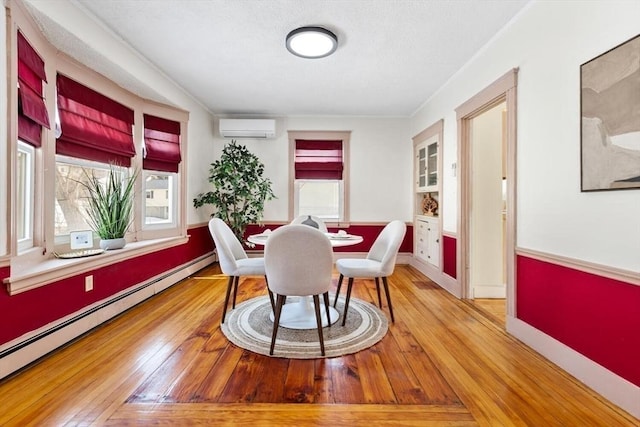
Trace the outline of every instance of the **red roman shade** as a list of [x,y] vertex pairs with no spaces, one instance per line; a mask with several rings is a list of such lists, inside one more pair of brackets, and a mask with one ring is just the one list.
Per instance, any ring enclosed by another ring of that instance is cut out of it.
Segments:
[[295,179],[334,179],[341,180],[343,168],[342,140],[295,140]]
[[18,138],[36,147],[41,147],[41,130],[42,126],[50,129],[49,117],[43,97],[43,82],[47,82],[44,66],[44,62],[19,30],[17,34],[18,56]]
[[145,146],[143,162],[143,169],[167,172],[178,172],[178,166],[181,161],[180,146],[180,123],[175,121],[165,119],[145,114],[144,117],[144,136]]
[[135,154],[132,131],[134,120],[134,112],[127,107],[63,75],[57,75],[58,102],[61,130],[61,136],[57,139],[56,153],[73,157],[107,163],[112,163],[127,167],[131,165],[131,159]]

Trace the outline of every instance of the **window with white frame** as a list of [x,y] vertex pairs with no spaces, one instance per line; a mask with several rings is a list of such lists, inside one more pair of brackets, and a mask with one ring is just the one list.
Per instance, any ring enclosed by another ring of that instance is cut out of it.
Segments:
[[49,117],[44,96],[44,85],[47,81],[44,62],[21,31],[16,33],[17,43],[18,72],[17,79],[17,117],[16,166],[14,179],[15,185],[15,203],[13,212],[16,227],[14,231],[18,253],[22,252],[34,246],[36,177],[39,172],[36,169],[36,155],[42,144],[42,128],[50,128]]
[[[34,50],[20,30],[15,33],[17,44],[18,73],[12,79],[18,91],[9,93],[17,97],[17,110],[12,112],[11,126],[17,127],[17,138],[10,142],[14,164],[9,178],[13,188],[7,195],[12,227],[8,243],[13,254],[35,261],[49,259],[52,253],[66,249],[71,231],[91,230],[86,216],[87,196],[83,183],[92,177],[101,178],[113,167],[125,174],[137,173],[133,220],[127,239],[139,241],[184,236],[185,228],[183,213],[184,207],[179,198],[185,177],[179,169],[183,144],[180,135],[188,120],[188,113],[154,103],[148,103],[82,66],[68,61],[40,40],[39,53]],[[46,79],[43,57],[55,63],[57,73],[53,79]],[[133,135],[135,127],[144,131],[144,141],[134,142]],[[49,112],[55,110],[56,119],[55,131],[49,123]],[[54,99],[46,99],[45,94],[53,93],[52,86],[56,89]],[[36,246],[43,246],[40,251],[26,251]],[[91,82],[92,87],[84,86],[84,81]],[[146,114],[147,110],[155,115]]]
[[18,140],[18,146],[16,168],[16,222],[17,228],[18,250],[20,252],[33,247],[34,211],[35,156],[35,147]]
[[345,156],[347,144],[344,139],[330,139],[326,138],[316,139],[307,139],[307,135],[303,133],[300,138],[295,137],[291,139],[293,147],[293,175],[292,200],[294,218],[300,215],[314,215],[328,222],[347,222]]
[[339,222],[343,220],[344,193],[342,180],[327,180],[297,179],[295,182],[294,205],[294,217],[301,215],[311,215],[316,216],[322,219],[326,222]]
[[57,103],[60,122],[60,131],[56,143],[55,220],[54,224],[56,244],[67,243],[69,232],[92,229],[86,221],[86,210],[88,203],[86,188],[83,184],[94,178],[99,180],[106,175],[111,167],[121,170],[121,173],[127,173],[136,152],[133,140],[134,114],[133,110],[82,84],[62,74],[57,74]]
[[[69,232],[76,231],[88,230],[92,229],[87,220],[88,195],[85,184],[89,184],[89,180],[95,178],[99,181],[108,176],[111,165],[103,163],[79,159],[66,156],[56,156],[55,197],[54,232],[57,244],[63,244],[68,242]],[[129,174],[129,168],[115,168],[123,174]]]
[[146,194],[144,209],[144,220],[143,227],[146,228],[176,226],[177,199],[176,195],[177,189],[177,174],[145,170],[143,178],[145,194]]
[[143,180],[144,190],[147,195],[145,199],[143,229],[168,228],[177,227],[178,197],[178,173],[181,156],[180,140],[181,126],[179,122],[144,113],[144,139]]

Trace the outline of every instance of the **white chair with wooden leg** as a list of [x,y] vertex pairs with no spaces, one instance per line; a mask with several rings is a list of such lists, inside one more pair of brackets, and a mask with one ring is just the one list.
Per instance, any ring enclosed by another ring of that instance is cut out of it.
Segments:
[[323,295],[326,319],[330,319],[328,293],[331,283],[333,261],[332,246],[327,236],[315,228],[305,225],[297,224],[283,226],[272,232],[265,246],[265,268],[270,290],[277,295],[274,313],[274,321],[270,353],[273,354],[283,306],[288,296],[296,296],[300,298],[313,297],[316,321],[322,357],[325,353],[319,295]]
[[[233,296],[232,308],[235,308],[238,284],[241,276],[266,276],[264,258],[249,258],[241,244],[231,229],[222,219],[216,218],[212,218],[209,222],[209,229],[214,241],[219,263],[223,274],[229,276],[225,297],[225,299],[221,323],[224,323],[231,291],[232,287],[234,291]],[[268,291],[273,308],[274,300],[271,291]]]
[[357,259],[345,258],[336,260],[336,268],[340,274],[334,302],[335,308],[344,277],[348,277],[348,283],[342,325],[345,325],[354,278],[373,278],[375,281],[380,308],[382,308],[379,279],[381,278],[384,286],[391,319],[394,323],[394,317],[387,279],[394,271],[398,251],[406,233],[406,223],[396,220],[386,225],[377,237],[365,259]]

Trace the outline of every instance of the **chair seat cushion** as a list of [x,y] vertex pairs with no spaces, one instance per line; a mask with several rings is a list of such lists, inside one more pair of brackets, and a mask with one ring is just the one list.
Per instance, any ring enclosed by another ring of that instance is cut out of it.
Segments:
[[241,276],[254,275],[265,276],[265,267],[264,258],[260,257],[261,258],[247,258],[236,260],[237,267],[234,272],[229,273],[229,275],[234,276]]
[[335,262],[336,268],[339,272],[341,274],[346,277],[369,277],[373,278],[382,276],[381,271],[381,263],[377,261],[369,259],[359,259],[349,258],[347,259],[339,259]]

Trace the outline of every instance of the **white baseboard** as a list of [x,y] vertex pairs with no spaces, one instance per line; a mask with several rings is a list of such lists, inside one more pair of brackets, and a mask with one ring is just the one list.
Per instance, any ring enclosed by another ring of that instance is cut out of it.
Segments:
[[508,316],[506,324],[508,332],[592,389],[599,394],[635,417],[640,418],[640,387],[633,384],[567,346],[519,319]]
[[488,286],[480,285],[473,287],[473,298],[483,298],[498,299],[506,298],[506,285],[496,286]]
[[81,310],[0,346],[0,379],[24,367],[41,357],[148,298],[162,291],[215,261],[211,253],[196,260],[171,270],[93,304]]
[[407,263],[418,270],[431,280],[456,297],[461,299],[461,287],[456,279],[444,273],[437,267],[431,264],[422,261],[414,257]]

